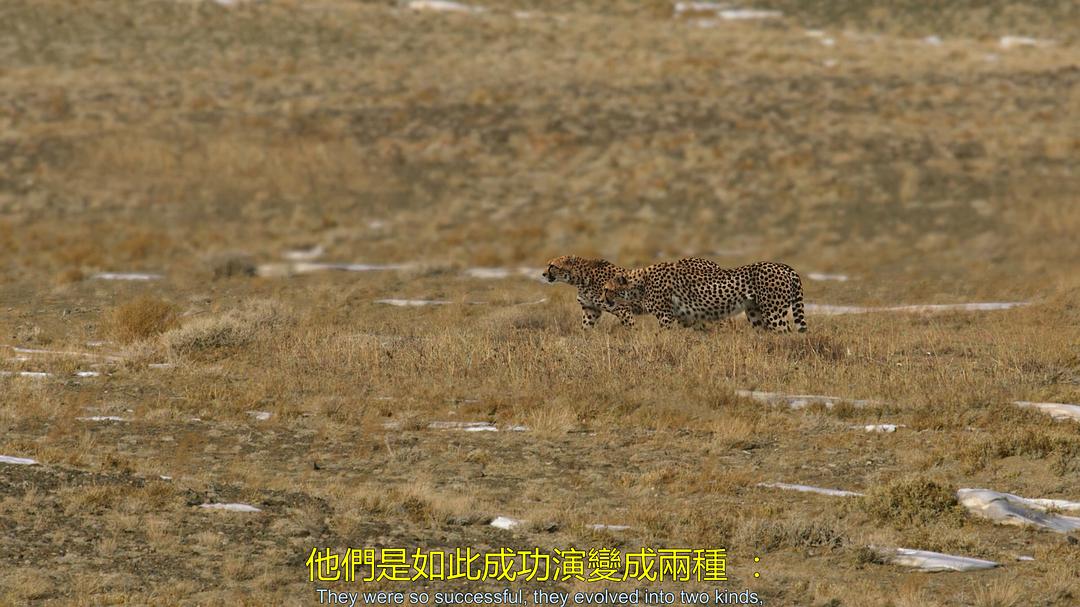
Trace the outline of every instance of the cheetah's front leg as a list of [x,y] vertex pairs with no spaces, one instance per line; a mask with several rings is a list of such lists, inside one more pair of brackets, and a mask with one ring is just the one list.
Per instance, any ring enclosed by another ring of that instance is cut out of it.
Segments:
[[617,308],[611,312],[619,318],[623,327],[634,327],[634,319],[633,314],[628,308]]
[[661,311],[654,314],[658,320],[661,328],[666,329],[674,328],[676,317],[669,312]]
[[586,306],[582,303],[582,325],[583,329],[590,329],[595,325],[603,313],[600,309]]

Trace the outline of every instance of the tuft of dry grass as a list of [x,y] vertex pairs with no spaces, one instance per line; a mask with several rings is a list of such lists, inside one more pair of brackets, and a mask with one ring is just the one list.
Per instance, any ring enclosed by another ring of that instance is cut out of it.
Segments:
[[1024,604],[1025,598],[1028,594],[1024,584],[1011,579],[1009,580],[993,580],[975,589],[973,593],[973,606],[978,607],[1016,607]]
[[167,350],[175,356],[190,356],[205,355],[238,348],[248,345],[260,337],[270,337],[285,327],[289,319],[288,313],[280,303],[270,300],[250,300],[241,303],[238,307],[208,317],[196,318],[179,327],[166,332],[162,336],[162,342]]
[[787,548],[805,549],[816,548],[838,549],[844,547],[846,533],[842,522],[834,518],[792,518],[781,520],[752,517],[741,520],[736,527],[733,534],[733,540],[737,546],[752,548],[755,552],[763,550],[767,552]]
[[885,485],[872,488],[864,496],[857,498],[859,508],[877,520],[891,523],[899,527],[935,524],[941,524],[949,526],[963,526],[965,512],[955,498],[955,489],[940,482],[923,476],[911,476],[893,481]]
[[1059,476],[1071,476],[1080,471],[1080,438],[1068,428],[1053,427],[1049,429],[1013,428],[996,432],[991,436],[975,440],[960,449],[960,458],[965,464],[968,471],[980,470],[997,460],[1013,456],[1020,456],[1040,460],[1049,460],[1049,469]]
[[214,280],[237,277],[252,277],[256,275],[256,266],[251,255],[244,253],[228,252],[212,256],[207,262]]
[[123,344],[147,339],[164,333],[175,327],[178,322],[178,311],[176,306],[162,299],[149,295],[143,295],[114,309],[109,317],[107,333],[114,339]]

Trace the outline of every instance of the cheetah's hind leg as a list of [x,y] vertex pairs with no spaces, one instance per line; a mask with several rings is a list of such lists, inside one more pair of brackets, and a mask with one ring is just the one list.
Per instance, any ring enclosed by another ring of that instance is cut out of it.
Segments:
[[759,329],[764,329],[761,310],[753,300],[746,303],[745,312],[746,316],[752,327]]
[[803,301],[801,295],[798,295],[792,303],[791,308],[793,319],[798,332],[803,333],[807,332],[807,324],[805,320]]
[[774,331],[786,333],[791,331],[787,318],[787,307],[774,310],[770,310],[765,316],[764,328],[768,331]]

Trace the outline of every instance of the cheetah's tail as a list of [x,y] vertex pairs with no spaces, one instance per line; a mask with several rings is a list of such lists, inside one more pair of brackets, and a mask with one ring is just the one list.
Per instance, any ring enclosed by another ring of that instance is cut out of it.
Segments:
[[793,293],[791,303],[791,308],[795,325],[796,325],[798,332],[803,333],[807,332],[807,325],[804,314],[803,296],[803,292],[801,280],[798,274],[793,272]]

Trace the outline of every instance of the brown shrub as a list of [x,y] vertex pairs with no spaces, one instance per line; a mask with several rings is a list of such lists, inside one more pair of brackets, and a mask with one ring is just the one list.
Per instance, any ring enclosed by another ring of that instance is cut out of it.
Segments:
[[122,343],[129,343],[162,334],[176,325],[177,321],[177,310],[175,306],[161,299],[146,295],[124,304],[114,310],[109,318],[108,323],[109,332],[113,338]]
[[939,522],[959,526],[963,524],[964,512],[957,502],[954,489],[927,478],[918,476],[893,481],[887,485],[875,488],[859,499],[860,508],[877,520],[892,522],[898,526],[911,525],[921,525]]

